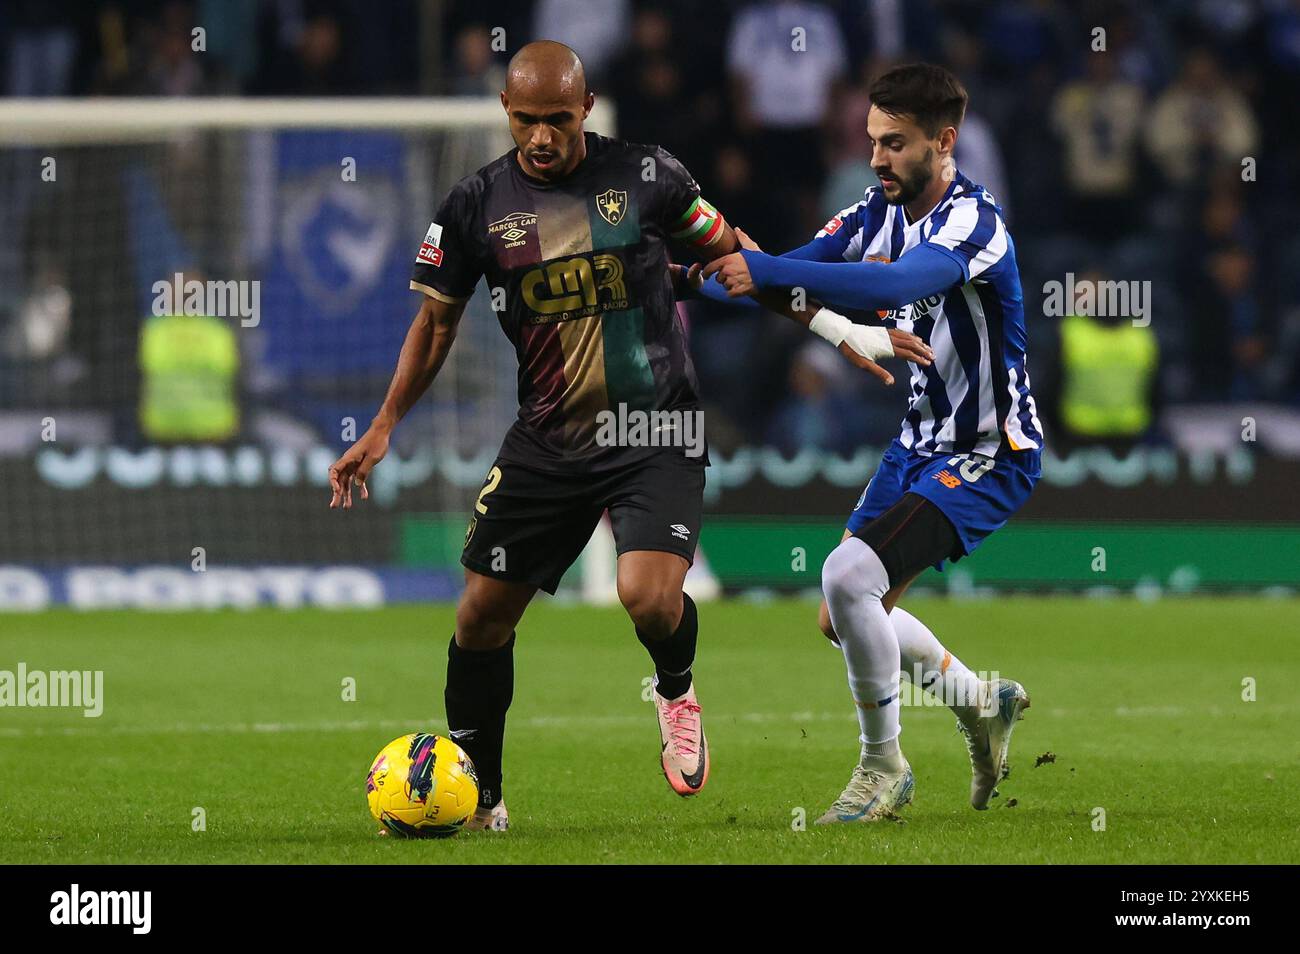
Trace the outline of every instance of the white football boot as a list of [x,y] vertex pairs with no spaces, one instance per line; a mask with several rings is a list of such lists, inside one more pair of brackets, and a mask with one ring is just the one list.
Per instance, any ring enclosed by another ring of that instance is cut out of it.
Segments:
[[985,683],[982,689],[990,694],[981,700],[986,704],[980,708],[969,722],[958,719],[957,728],[965,736],[972,767],[972,776],[970,802],[975,810],[986,810],[999,782],[1011,773],[1008,758],[1010,738],[1016,722],[1023,719],[1023,711],[1031,706],[1029,696],[1019,683],[1006,679],[1000,679],[993,683]]
[[464,826],[464,831],[482,831],[503,832],[508,830],[509,824],[508,814],[504,801],[500,800],[490,809],[482,807],[477,808],[474,816],[467,820]]
[[914,778],[910,765],[900,751],[887,756],[863,754],[846,788],[835,802],[815,823],[824,824],[880,821],[884,819],[897,820],[897,810],[911,802],[914,786]]

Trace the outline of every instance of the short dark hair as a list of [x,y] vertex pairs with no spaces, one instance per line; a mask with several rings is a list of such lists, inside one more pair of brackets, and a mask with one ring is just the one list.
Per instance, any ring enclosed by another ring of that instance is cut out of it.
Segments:
[[942,66],[920,63],[894,67],[877,77],[867,91],[872,104],[893,117],[909,117],[933,139],[946,126],[960,127],[970,97],[959,79]]

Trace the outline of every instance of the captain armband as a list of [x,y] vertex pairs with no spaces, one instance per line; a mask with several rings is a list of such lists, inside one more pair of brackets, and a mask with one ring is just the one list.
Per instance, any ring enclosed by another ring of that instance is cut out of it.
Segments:
[[724,221],[717,209],[701,196],[697,196],[685,213],[671,225],[670,238],[700,249],[710,248],[722,236]]

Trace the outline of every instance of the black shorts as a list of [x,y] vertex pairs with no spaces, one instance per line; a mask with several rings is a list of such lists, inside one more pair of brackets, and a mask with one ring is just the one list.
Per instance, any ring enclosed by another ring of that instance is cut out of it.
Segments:
[[703,460],[685,457],[679,450],[668,450],[618,469],[591,473],[560,474],[536,470],[514,461],[498,460],[489,471],[468,526],[461,561],[467,568],[491,578],[533,584],[554,595],[563,575],[583,551],[604,512],[608,509],[618,554],[636,550],[664,551],[678,554],[692,563],[700,530],[705,471]]
[[885,568],[892,588],[908,582],[927,567],[933,565],[941,569],[942,560],[959,560],[965,553],[960,539],[950,519],[935,503],[923,496],[908,491],[899,501],[855,531],[852,535],[862,540],[875,552]]

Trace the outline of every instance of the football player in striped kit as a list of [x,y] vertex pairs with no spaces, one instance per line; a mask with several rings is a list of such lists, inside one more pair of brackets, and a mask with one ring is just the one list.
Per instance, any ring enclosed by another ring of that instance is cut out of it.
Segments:
[[843,651],[860,726],[861,757],[846,788],[819,822],[871,821],[891,816],[911,799],[914,776],[900,748],[899,672],[949,703],[967,740],[972,767],[971,805],[984,810],[1005,774],[1011,730],[1030,701],[1022,685],[1007,679],[983,681],[941,644],[927,626],[896,604],[909,585],[924,568],[967,555],[1022,507],[1039,477],[1042,434],[1026,366],[1026,334],[1015,248],[994,197],[956,170],[952,155],[968,97],[960,82],[942,67],[920,64],[892,68],[871,84],[868,124],[873,168],[880,180],[858,203],[834,216],[810,243],[778,257],[763,254],[741,233],[743,250],[723,256],[702,269],[703,279],[715,277],[732,297],[795,289],[826,304],[809,326],[835,344],[864,327],[830,308],[868,314],[890,328],[913,331],[934,350],[932,364],[912,363],[909,404],[901,429],[849,517],[843,540],[824,563],[820,627]]

